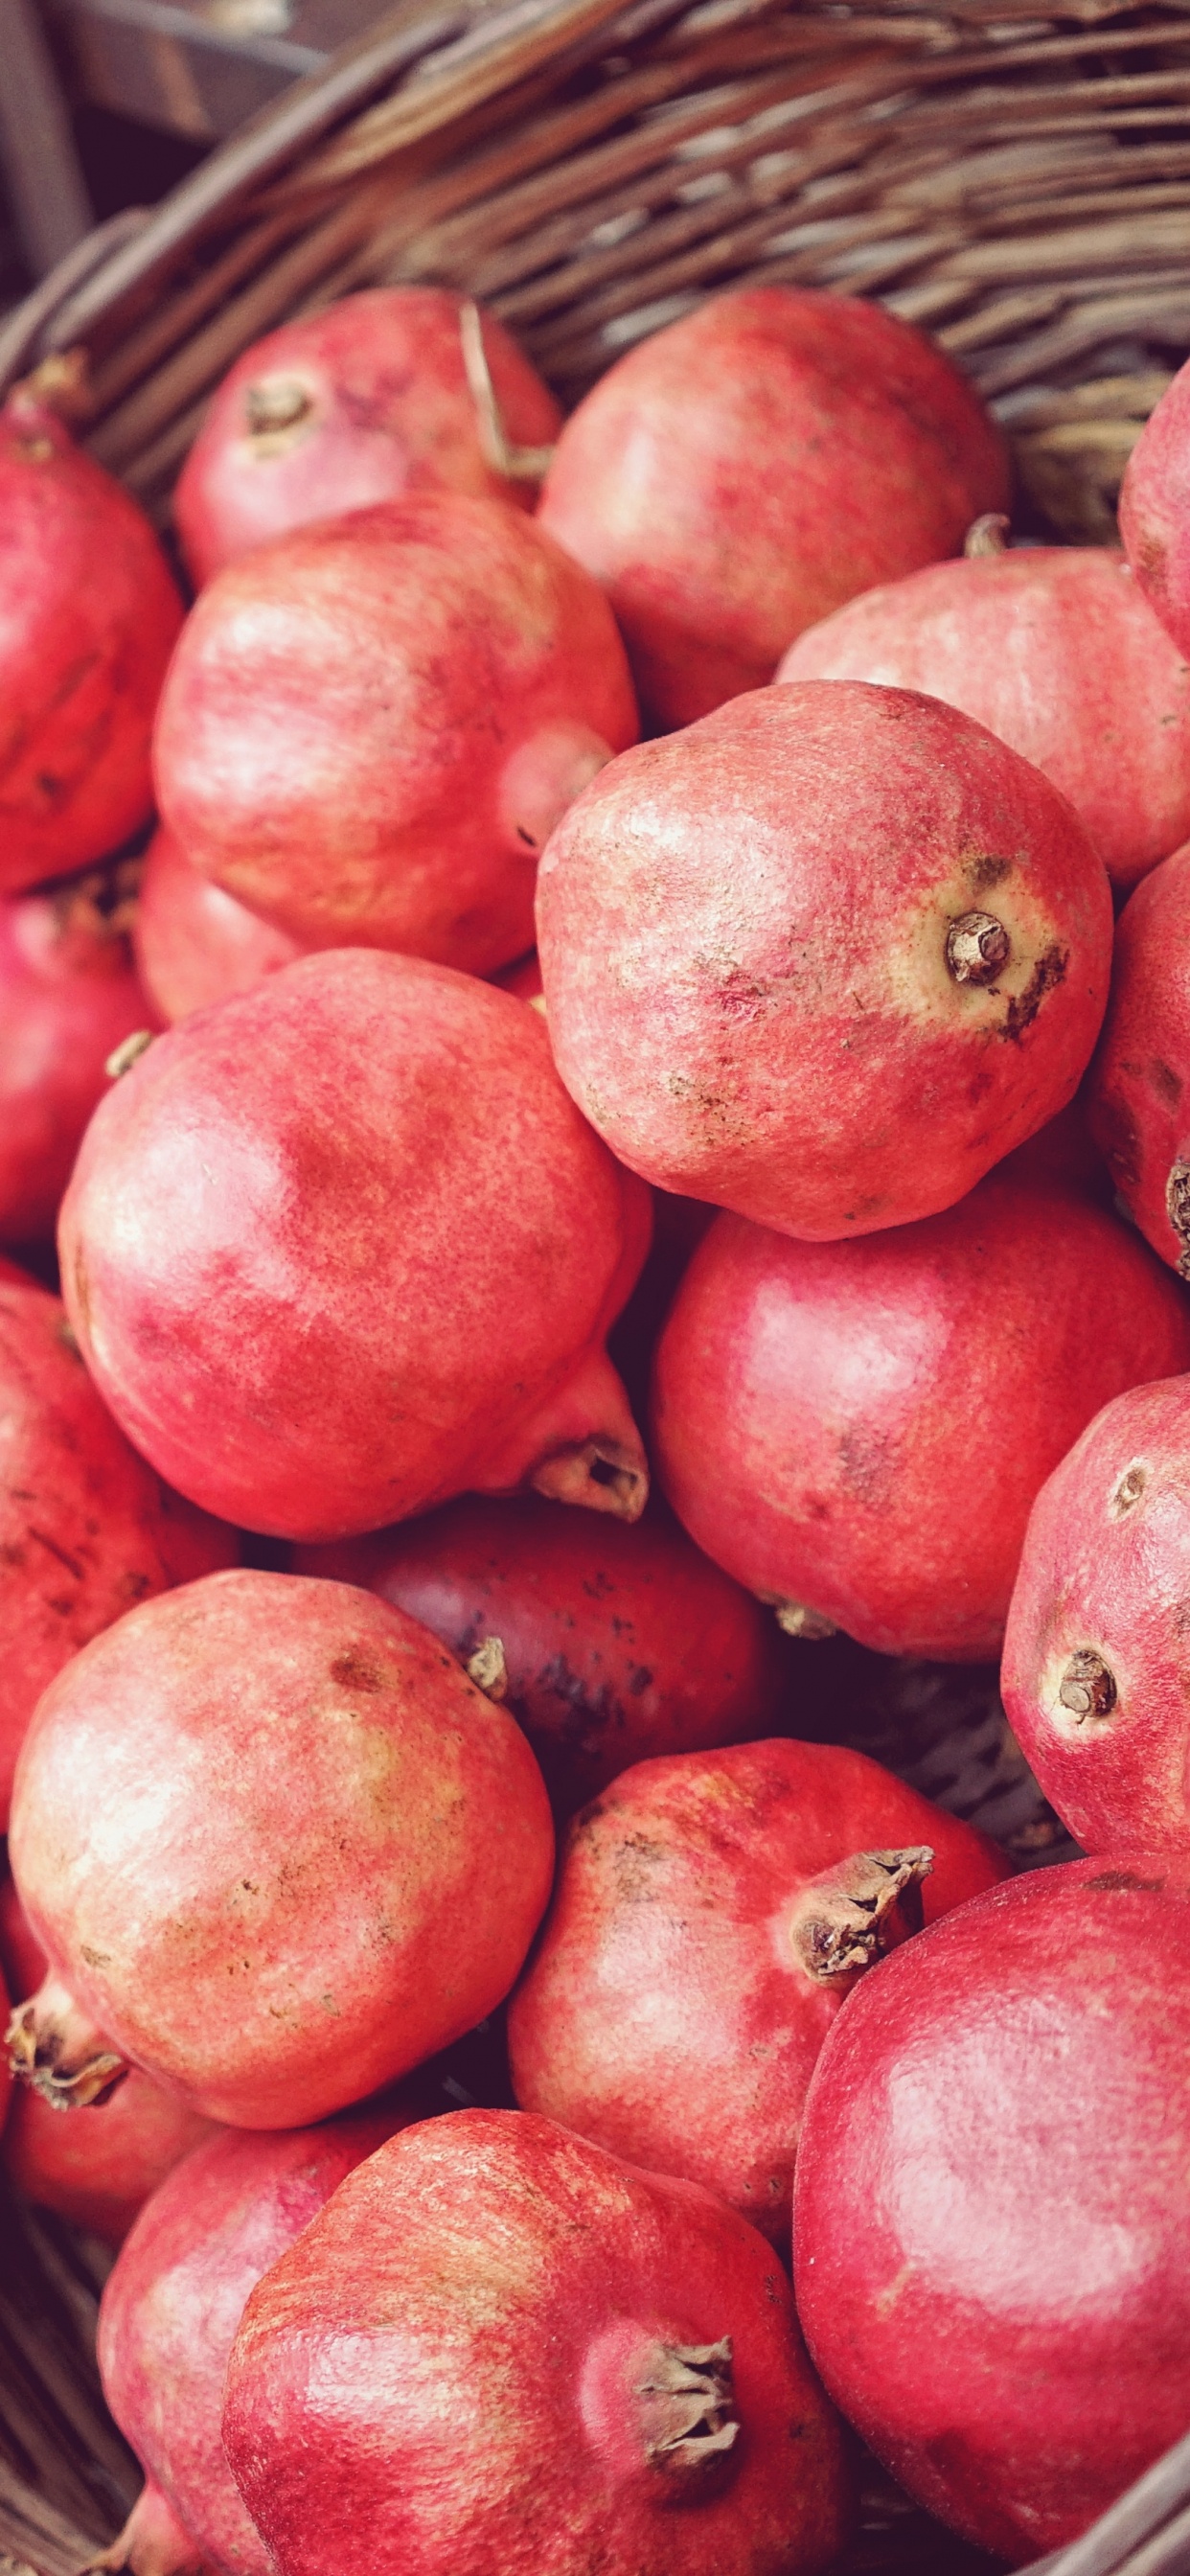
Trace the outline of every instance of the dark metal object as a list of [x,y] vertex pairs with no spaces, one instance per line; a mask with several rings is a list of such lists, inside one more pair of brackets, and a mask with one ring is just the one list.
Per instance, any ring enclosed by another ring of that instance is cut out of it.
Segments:
[[31,0],[0,0],[0,163],[20,242],[34,276],[42,276],[88,235],[94,219],[45,35]]

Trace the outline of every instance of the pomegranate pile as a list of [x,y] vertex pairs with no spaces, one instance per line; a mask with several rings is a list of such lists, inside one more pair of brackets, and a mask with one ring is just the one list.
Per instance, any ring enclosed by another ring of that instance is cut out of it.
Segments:
[[[1159,404],[1126,474],[1122,552],[1013,538],[1010,463],[995,421],[928,338],[875,305],[773,285],[718,295],[621,356],[568,419],[500,321],[445,289],[380,288],[280,328],[231,369],[184,464],[167,546],[58,419],[43,370],[0,413],[0,1767],[0,1964],[11,2010],[0,2104],[9,2185],[111,2247],[98,2350],[107,2403],[146,2473],[131,2519],[91,2563],[144,2576],[813,2576],[853,2563],[861,2441],[910,2498],[991,2560],[1021,2568],[1074,2540],[1190,2423],[1190,654],[1190,367]],[[1032,1870],[970,1823],[957,1742],[952,1813],[849,1742],[848,1656],[896,1703],[897,1664],[996,1666],[1016,1743],[1081,1856]]]

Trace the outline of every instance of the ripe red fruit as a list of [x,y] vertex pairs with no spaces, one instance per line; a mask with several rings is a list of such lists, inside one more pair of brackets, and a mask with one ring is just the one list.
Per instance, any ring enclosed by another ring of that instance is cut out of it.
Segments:
[[[463,296],[435,288],[406,286],[355,293],[318,314],[285,325],[252,346],[228,373],[210,405],[176,487],[175,514],[183,551],[197,585],[261,541],[296,527],[391,499],[409,490],[449,490],[531,506],[533,480],[499,471],[492,460],[463,359]],[[493,314],[484,313],[480,324],[484,355],[504,436],[514,449],[545,449],[556,437],[562,415],[531,363]]]
[[849,2419],[909,2492],[978,2545],[1018,2565],[1070,2542],[1184,2431],[1190,2356],[1190,2239],[1185,2222],[1190,2136],[1190,1894],[1184,1868],[1116,1854],[1027,1875],[961,1908],[866,1978],[831,2032],[810,2087],[795,2189],[794,2256],[799,2310],[812,2355]]
[[1187,364],[1175,376],[1142,431],[1127,464],[1119,500],[1119,523],[1130,563],[1145,597],[1181,651],[1190,654],[1190,368]]
[[541,1015],[475,980],[377,952],[345,951],[305,959],[160,1039],[117,1084],[90,1125],[63,1208],[60,1232],[65,1297],[81,1344],[106,1399],[139,1448],[185,1490],[250,1528],[301,1539],[338,1537],[407,1516],[469,1487],[506,1491],[522,1485],[635,1518],[648,1492],[645,1455],[601,1338],[640,1270],[649,1228],[648,1197],[586,1128],[557,1080]]
[[157,1018],[138,978],[126,935],[133,907],[124,870],[91,873],[0,904],[0,1239],[19,1243],[50,1235],[83,1131],[99,1098],[108,1089],[107,1059],[124,1039]]
[[134,936],[139,975],[160,1016],[170,1023],[249,987],[303,953],[300,945],[284,931],[258,917],[192,865],[175,836],[163,828],[157,831],[146,855],[136,912]]
[[[187,2576],[212,2566],[233,2576],[271,2576],[271,2562],[237,2491],[223,2452],[220,2427],[226,2366],[246,2299],[260,2278],[314,2218],[348,2173],[418,2111],[401,2116],[387,2108],[321,2126],[260,2137],[223,2132],[188,2156],[145,2209],[106,2283],[99,2315],[98,2356],[106,2403],[146,2470],[146,2484],[118,2541],[91,2563],[94,2568],[129,2571],[129,2576]],[[104,2123],[62,2121],[69,2130]]]
[[1142,882],[1128,902],[1118,924],[1109,1008],[1088,1085],[1089,1124],[1119,1193],[1135,1223],[1161,1257],[1185,1275],[1190,1275],[1190,1116],[1183,1104],[1190,1075],[1190,842]]
[[561,812],[611,754],[637,739],[637,717],[624,651],[598,586],[520,511],[451,493],[421,493],[275,540],[218,575],[190,615],[163,697],[154,748],[161,811],[195,866],[306,946],[354,943],[409,952],[480,974],[519,957],[533,942],[533,888],[538,853]]
[[1128,1387],[1190,1368],[1190,1304],[1132,1233],[1083,1195],[993,1176],[959,1207],[923,1224],[844,1245],[803,1246],[730,1217],[719,1218],[691,1262],[660,1343],[654,1385],[657,1466],[667,1493],[698,1546],[761,1596],[800,1606],[881,1652],[975,1661],[997,1653],[1030,1508],[1041,1485],[1098,1407]]
[[419,1620],[465,1661],[488,1639],[500,1639],[507,1669],[506,1703],[526,1731],[559,1807],[568,1813],[646,1755],[680,1752],[766,1732],[778,1714],[784,1677],[775,1622],[695,1548],[667,1516],[655,1514],[631,1529],[606,1518],[594,1523],[535,1496],[505,1502],[465,1497],[428,1518],[336,1546],[299,1552],[295,1569],[366,1586]]
[[0,1830],[6,1823],[16,1756],[40,1694],[79,1648],[137,1602],[239,1559],[238,1536],[173,1494],[130,1447],[97,1394],[80,1358],[61,1301],[8,1264],[0,1272],[0,1625],[5,1647],[0,1672]]
[[455,2565],[471,2576],[576,2576],[598,2566],[601,2576],[805,2576],[831,2565],[847,2532],[847,2478],[838,2429],[802,2356],[788,2285],[778,2261],[751,2228],[693,2185],[632,2169],[549,2122],[506,2111],[470,2110],[409,2129],[358,2169],[252,2293],[231,2355],[223,2426],[227,2458],[281,2576],[430,2576]]
[[1067,805],[1028,764],[958,712],[911,692],[822,682],[757,692],[680,735],[642,745],[599,777],[555,832],[539,873],[538,935],[552,1046],[563,1081],[616,1154],[651,1181],[815,1241],[902,1223],[946,1207],[1071,1098],[1096,1037],[1107,996],[1113,923],[1104,868]]
[[[9,2103],[0,2150],[9,2179],[29,2199],[118,2247],[141,2208],[169,2172],[200,2142],[212,2134],[212,2125],[138,2071],[133,2069],[106,2106],[102,2120],[67,2120],[27,2086],[17,2086]],[[13,1881],[0,1882],[0,1963],[11,1995],[34,1993],[45,1974],[47,1957],[26,1923]]]
[[30,393],[17,389],[0,412],[0,892],[12,891],[100,859],[145,822],[153,805],[148,752],[155,705],[184,612],[148,519],[116,482],[76,447],[58,418]]
[[1153,1851],[1190,1849],[1190,1647],[1186,1623],[1186,1565],[1190,1536],[1190,1378],[1183,1376],[1129,1390],[1099,1414],[1042,1487],[1030,1517],[1006,1632],[1001,1688],[1010,1722],[1049,1800],[1080,1844],[1091,1852],[1127,1845]]
[[853,600],[795,641],[778,669],[778,681],[860,680],[928,692],[963,710],[1040,769],[1075,807],[1117,888],[1128,888],[1190,835],[1190,669],[1146,604],[1121,555],[1103,547],[1036,547],[935,565]]
[[659,727],[684,725],[741,692],[766,684],[792,637],[850,597],[956,550],[975,517],[1005,507],[1009,477],[1002,440],[970,386],[923,336],[874,304],[777,285],[719,296],[635,348],[602,378],[564,427],[542,493],[540,520],[605,585],[626,640],[644,705]]
[[511,2061],[517,2100],[635,2163],[705,2185],[779,2243],[788,2241],[790,2186],[807,2083],[827,2031],[861,1974],[913,1929],[1008,1875],[1009,1864],[991,1843],[858,1753],[836,1746],[775,1740],[639,1763],[570,1825],[554,1900],[534,1960],[509,2010]]
[[544,1785],[522,1733],[414,1620],[351,1587],[241,1569],[205,1580],[134,1611],[85,1650],[43,1697],[21,1759],[9,1849],[20,1898],[52,1964],[39,1998],[15,2012],[9,2039],[21,2069],[49,2100],[71,2107],[100,2099],[132,2062],[211,2118],[246,2127],[292,2127],[362,2098],[469,2029],[509,1991],[549,1894],[554,1838]]

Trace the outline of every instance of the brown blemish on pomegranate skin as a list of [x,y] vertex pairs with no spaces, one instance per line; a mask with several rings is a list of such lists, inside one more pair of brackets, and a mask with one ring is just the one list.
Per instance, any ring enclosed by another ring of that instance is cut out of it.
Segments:
[[1008,1000],[1002,1034],[1013,1043],[1018,1043],[1036,1018],[1047,995],[1064,981],[1068,963],[1068,954],[1055,943],[1046,949],[1038,960],[1024,992]]
[[371,1694],[382,1693],[387,1686],[386,1676],[355,1649],[350,1649],[334,1659],[330,1667],[330,1679],[345,1689]]

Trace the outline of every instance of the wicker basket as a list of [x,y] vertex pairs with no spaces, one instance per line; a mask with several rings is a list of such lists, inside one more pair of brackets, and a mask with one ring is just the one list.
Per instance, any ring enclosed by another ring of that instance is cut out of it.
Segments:
[[[774,279],[872,295],[933,332],[989,400],[1013,440],[1025,518],[1068,537],[1111,538],[1119,476],[1141,424],[1190,346],[1190,2],[1009,0],[694,0],[405,0],[374,28],[240,131],[153,213],[123,213],[81,245],[0,329],[0,386],[70,351],[84,354],[61,371],[93,450],[165,525],[173,482],[214,383],[261,332],[362,285],[423,279],[478,294],[514,329],[564,400],[574,400],[625,347],[724,285]],[[138,2474],[102,2407],[91,2354],[100,2249],[8,2202],[0,2206],[0,2576],[71,2576],[121,2521]],[[840,1644],[815,1648],[830,1731],[877,1754],[945,1804],[988,1825],[1026,1864],[1070,1850],[1007,1734],[992,1674],[889,1665]],[[1184,2445],[1074,2549],[1045,2564],[1050,2576],[1176,2576],[1190,2569],[1190,2445]],[[973,2576],[990,2564],[931,2526],[873,2470],[849,2576]],[[465,2042],[440,2069],[445,2101],[506,2099],[498,2036]]]

